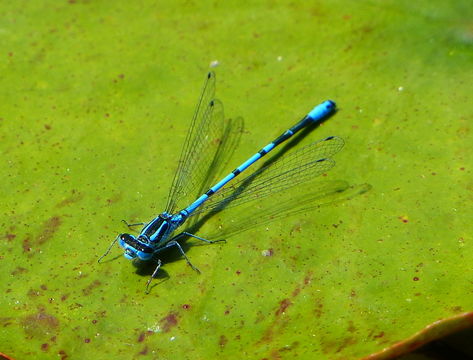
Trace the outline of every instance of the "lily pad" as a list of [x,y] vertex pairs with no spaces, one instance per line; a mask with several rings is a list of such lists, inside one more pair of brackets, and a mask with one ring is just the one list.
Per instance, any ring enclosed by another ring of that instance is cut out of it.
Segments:
[[[0,352],[14,359],[109,359],[162,358],[185,359],[387,359],[408,352],[429,341],[472,325],[471,268],[473,261],[472,236],[471,100],[473,33],[471,1],[344,1],[294,2],[280,1],[232,2],[106,2],[71,0],[67,1],[4,2],[1,6],[1,87],[0,132],[3,176],[0,186],[2,220],[0,302]],[[256,221],[227,237],[227,244],[204,246],[192,240],[186,243],[187,255],[203,273],[194,273],[177,252],[162,253],[163,266],[149,295],[143,293],[151,269],[132,266],[116,247],[102,265],[96,262],[116,235],[126,229],[120,219],[135,222],[148,221],[162,211],[202,81],[210,65],[218,75],[217,96],[224,103],[228,117],[243,116],[246,128],[225,174],[293,124],[319,102],[332,98],[340,111],[314,131],[299,139],[300,146],[333,134],[346,139],[345,149],[336,156],[337,165],[317,185],[333,190],[314,197],[313,205],[299,208],[297,200],[318,192],[305,186],[265,202],[223,211],[204,222],[197,232],[200,237],[227,228],[261,206],[261,215],[285,203],[294,205],[274,221]]]

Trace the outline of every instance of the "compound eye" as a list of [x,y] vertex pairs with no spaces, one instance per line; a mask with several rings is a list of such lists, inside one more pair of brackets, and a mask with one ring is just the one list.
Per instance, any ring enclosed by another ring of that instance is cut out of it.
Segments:
[[135,237],[129,234],[124,233],[119,236],[120,240],[127,244],[133,244],[135,241],[136,240]]

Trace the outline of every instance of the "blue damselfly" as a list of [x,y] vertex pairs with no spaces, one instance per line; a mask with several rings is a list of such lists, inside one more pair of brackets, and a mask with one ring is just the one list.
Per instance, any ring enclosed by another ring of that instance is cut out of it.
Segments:
[[260,199],[311,180],[332,168],[336,163],[329,157],[337,153],[344,145],[343,140],[334,135],[308,145],[257,170],[245,178],[229,186],[225,186],[263,157],[302,129],[321,122],[337,110],[334,101],[328,100],[315,107],[297,123],[256,153],[203,193],[202,186],[207,180],[211,170],[216,164],[219,157],[219,146],[224,130],[223,104],[214,98],[215,88],[215,73],[208,74],[185,141],[169,195],[165,211],[147,223],[126,224],[130,227],[138,225],[144,226],[138,236],[125,233],[119,234],[99,260],[106,256],[117,241],[124,250],[124,256],[129,260],[138,259],[144,261],[156,260],[157,265],[146,285],[147,291],[151,281],[156,275],[161,265],[161,261],[155,257],[160,252],[171,247],[177,248],[187,262],[194,270],[199,271],[189,260],[178,241],[185,237],[191,237],[207,243],[217,243],[225,240],[208,240],[185,231],[173,236],[175,231],[194,215],[212,212],[225,207],[239,205],[251,200]]

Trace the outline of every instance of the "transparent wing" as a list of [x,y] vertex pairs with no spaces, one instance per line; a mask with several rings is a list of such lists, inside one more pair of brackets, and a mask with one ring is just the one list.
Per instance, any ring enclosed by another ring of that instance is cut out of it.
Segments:
[[[172,214],[179,207],[183,207],[194,201],[212,180],[215,174],[227,160],[232,151],[231,147],[238,138],[234,139],[229,136],[237,132],[241,133],[243,124],[242,119],[224,122],[224,115],[223,104],[218,100],[214,99],[215,89],[215,74],[211,71],[207,76],[203,89],[198,101],[182,150],[167,202],[166,211]],[[238,131],[238,125],[242,126]]]
[[231,216],[233,210],[231,210],[225,215],[226,221],[222,222],[220,226],[214,226],[210,232],[205,235],[207,239],[221,239],[230,237],[261,225],[266,225],[281,219],[284,221],[288,218],[296,215],[305,214],[319,208],[336,203],[351,200],[351,199],[367,192],[371,189],[371,185],[367,184],[362,184],[349,186],[347,182],[343,181],[323,181],[310,182],[310,186],[304,185],[303,194],[299,194],[294,196],[280,198],[276,196],[277,200],[271,199],[271,203],[264,201],[256,206],[248,206],[243,209],[242,213],[239,213],[229,219],[227,215]]
[[216,147],[212,146],[212,142],[217,142],[218,136],[222,133],[223,123],[223,107],[221,103],[214,100],[215,88],[215,74],[210,71],[207,75],[202,92],[197,103],[195,111],[183,146],[178,164],[178,168],[175,174],[168,198],[166,211],[172,213],[181,200],[189,196],[199,179],[202,175],[203,159],[212,157],[212,152],[216,151]]
[[226,167],[240,141],[244,130],[244,125],[243,118],[239,117],[238,118],[225,120],[222,135],[218,140],[218,147],[213,159],[208,168],[207,174],[204,181],[203,180],[197,194],[198,196],[208,190],[218,180],[217,176],[221,175],[222,170]]
[[283,157],[259,169],[245,178],[235,183],[224,188],[219,192],[211,197],[196,213],[209,212],[217,212],[225,208],[237,206],[252,200],[261,199],[271,195],[298,185],[313,179],[329,170],[336,164],[334,160],[327,158],[339,152],[345,143],[342,138],[332,136],[306,146],[292,154]]
[[[224,130],[219,142],[219,145],[212,161],[208,167],[208,170],[198,190],[193,193],[197,194],[185,204],[186,206],[192,201],[193,201],[200,195],[206,191],[216,182],[216,178],[228,164],[228,163],[239,144],[244,127],[243,118],[239,117],[235,119],[229,119],[224,121]],[[191,226],[198,220],[199,216],[194,216],[188,221],[188,225]]]

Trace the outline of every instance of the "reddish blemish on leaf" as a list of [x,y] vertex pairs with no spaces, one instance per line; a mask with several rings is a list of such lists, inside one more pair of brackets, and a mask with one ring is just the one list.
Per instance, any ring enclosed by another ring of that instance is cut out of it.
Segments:
[[299,294],[301,290],[301,287],[296,287],[293,291],[291,295],[293,296],[291,297],[297,297]]
[[285,313],[286,309],[291,305],[292,305],[292,303],[288,298],[281,300],[279,307],[275,313],[276,316],[278,316],[284,313]]
[[24,253],[25,252],[30,252],[31,250],[31,241],[29,237],[26,237],[23,241],[22,245]]
[[348,332],[352,333],[356,332],[357,329],[356,328],[353,322],[354,321],[349,321],[349,324],[347,330]]
[[40,310],[38,313],[26,316],[21,322],[23,329],[28,337],[35,338],[40,338],[48,336],[55,332],[59,325],[59,322],[56,317],[46,313],[44,310]]
[[15,276],[23,273],[27,272],[27,269],[22,267],[16,267],[11,273],[11,275]]
[[146,334],[143,332],[141,332],[138,338],[138,342],[140,343],[144,341],[146,337]]
[[316,306],[314,310],[314,314],[316,318],[320,318],[322,316],[323,312],[323,304],[322,304],[319,299],[316,304]]
[[302,286],[297,286],[292,293],[292,297],[295,297],[299,295],[302,289],[303,290],[309,283],[310,285],[313,276],[312,272],[308,272],[304,278]]
[[228,340],[225,335],[221,335],[219,339],[219,346],[223,347],[227,344]]
[[138,342],[139,343],[144,342],[144,341],[146,338],[147,337],[154,334],[154,332],[149,330],[150,331],[142,332],[140,333],[137,340]]
[[6,233],[4,237],[9,241],[11,241],[16,238],[16,234],[10,233]]
[[163,332],[169,332],[173,327],[177,325],[178,321],[178,317],[176,313],[172,312],[170,314],[163,318],[162,318],[160,322]]
[[383,332],[381,332],[373,336],[373,338],[380,338],[384,337],[385,333]]
[[57,209],[58,208],[61,208],[69,205],[76,202],[80,201],[83,197],[83,195],[75,190],[72,190],[72,195],[63,200],[56,204]]
[[341,341],[340,345],[336,351],[337,353],[340,352],[348,346],[351,345],[355,344],[357,342],[355,338],[353,337],[347,337]]
[[[23,241],[22,246],[24,252],[31,252],[32,248],[34,248],[39,245],[43,244],[52,238],[57,231],[62,221],[57,215],[44,222],[42,229],[38,235],[32,240],[29,235]],[[31,257],[34,254],[30,254]]]
[[[287,317],[281,317],[280,315],[285,313],[289,306],[290,306],[294,303],[288,298],[285,298],[279,302],[279,306],[275,312],[275,317],[273,321],[266,330],[262,337],[257,343],[258,344],[271,342],[274,333],[283,331],[284,328],[287,324]],[[304,278],[302,284],[297,286],[292,293],[293,297],[298,296],[307,285],[311,283],[313,275],[312,272],[309,271]]]
[[40,245],[43,244],[47,241],[50,240],[58,229],[62,222],[60,218],[58,216],[54,216],[46,221],[43,225],[43,229],[35,240],[35,244],[36,243]]
[[403,223],[408,223],[409,221],[407,216],[406,215],[403,215],[398,217]]
[[121,200],[121,196],[120,194],[116,194],[110,198],[106,199],[107,205],[111,205],[120,201]]
[[27,294],[28,297],[33,298],[37,296],[40,296],[41,295],[39,291],[36,289],[29,289],[28,293]]
[[90,295],[94,289],[101,285],[101,282],[98,280],[96,280],[92,282],[92,283],[82,290],[83,294],[86,295]]
[[14,322],[13,323],[14,318],[10,317],[0,317],[0,325],[5,328],[6,327],[13,324]]
[[313,276],[312,272],[308,272],[305,277],[304,280],[304,285],[308,285],[311,281]]

